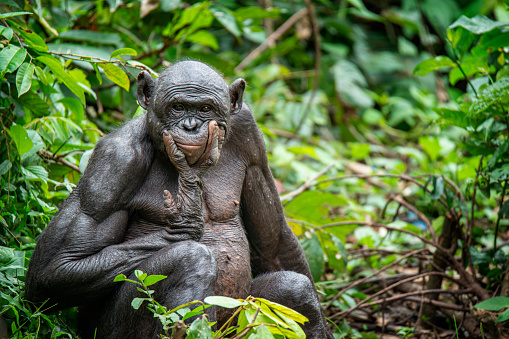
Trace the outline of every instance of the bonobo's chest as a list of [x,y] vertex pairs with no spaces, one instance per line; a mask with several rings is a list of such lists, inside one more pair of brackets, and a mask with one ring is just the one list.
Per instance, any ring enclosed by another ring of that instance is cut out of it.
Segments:
[[[125,239],[129,239],[158,230],[166,226],[165,211],[163,204],[163,190],[169,190],[173,196],[176,196],[178,188],[178,173],[169,160],[158,154],[154,158],[151,166],[142,184],[136,192],[129,205],[130,219]],[[245,168],[240,160],[223,153],[217,164],[207,171],[203,179],[203,193],[205,228],[211,227],[215,224],[224,224],[227,228],[231,226],[236,227],[240,226],[239,221],[240,196],[245,175]]]

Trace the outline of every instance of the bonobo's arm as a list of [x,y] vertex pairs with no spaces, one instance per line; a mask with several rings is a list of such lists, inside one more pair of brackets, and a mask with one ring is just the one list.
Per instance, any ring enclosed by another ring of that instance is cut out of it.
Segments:
[[48,306],[57,303],[59,309],[92,301],[91,296],[98,298],[109,293],[114,286],[113,278],[119,274],[129,274],[144,260],[156,252],[173,242],[185,240],[198,240],[201,236],[203,229],[194,229],[172,225],[145,236],[123,242],[124,235],[129,217],[127,207],[131,199],[142,183],[151,165],[154,154],[154,148],[146,132],[144,120],[133,122],[102,139],[97,145],[89,162],[87,169],[77,187],[63,205],[58,213],[39,238],[27,272],[26,291],[29,300],[40,303],[50,298]]
[[235,116],[235,128],[240,134],[236,133],[238,140],[228,141],[240,143],[242,149],[242,153],[248,156],[246,160],[248,164],[247,171],[243,186],[241,200],[241,214],[250,244],[252,272],[254,277],[264,273],[282,270],[292,271],[303,274],[313,281],[305,255],[296,237],[286,223],[278,193],[269,167],[263,138],[248,108],[243,108],[241,112]]

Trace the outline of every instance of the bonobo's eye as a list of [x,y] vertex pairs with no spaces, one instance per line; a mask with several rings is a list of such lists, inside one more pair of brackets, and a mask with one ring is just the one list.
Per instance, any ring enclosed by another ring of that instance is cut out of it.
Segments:
[[211,107],[207,105],[203,106],[200,110],[203,112],[207,112],[211,111]]
[[179,112],[184,110],[184,106],[180,104],[176,104],[172,107],[175,111],[179,111]]

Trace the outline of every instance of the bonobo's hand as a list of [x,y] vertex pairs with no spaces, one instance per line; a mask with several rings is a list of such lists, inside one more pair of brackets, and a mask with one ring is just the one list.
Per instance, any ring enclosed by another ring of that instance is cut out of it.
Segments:
[[213,120],[208,122],[208,137],[206,146],[204,152],[193,166],[190,165],[182,151],[180,150],[169,132],[165,131],[163,133],[163,137],[167,153],[171,161],[181,175],[188,179],[193,180],[195,176],[201,179],[208,169],[212,166],[216,164],[219,158],[222,144],[224,140],[224,131],[222,134],[216,121]]
[[203,234],[204,224],[203,213],[202,184],[201,180],[206,171],[212,166],[216,164],[219,158],[220,150],[220,132],[216,121],[209,121],[209,135],[204,153],[194,165],[190,166],[181,150],[180,151],[170,134],[165,132],[163,136],[167,153],[171,161],[179,173],[179,185],[178,192],[175,199],[169,191],[165,190],[163,195],[167,221],[169,226],[168,233],[188,233],[192,240],[199,240]]

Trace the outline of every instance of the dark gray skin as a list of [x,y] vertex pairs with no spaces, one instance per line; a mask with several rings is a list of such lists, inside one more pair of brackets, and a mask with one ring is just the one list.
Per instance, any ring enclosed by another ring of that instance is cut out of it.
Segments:
[[[45,307],[55,304],[54,310],[80,305],[80,327],[85,338],[157,338],[162,328],[145,307],[135,311],[130,305],[133,298],[141,296],[134,284],[112,282],[115,276],[122,273],[135,280],[133,271],[138,269],[148,274],[161,274],[169,277],[153,286],[155,298],[169,308],[212,295],[222,295],[240,299],[250,295],[266,298],[293,308],[310,319],[303,327],[308,338],[333,338],[322,313],[307,261],[301,246],[284,219],[282,206],[269,168],[263,139],[250,111],[241,101],[246,83],[241,78],[228,87],[220,75],[204,64],[185,60],[166,69],[156,81],[145,71],[138,76],[138,102],[147,110],[147,114],[131,121],[99,141],[82,178],[59,212],[40,236],[27,273],[26,292],[29,300],[40,304],[48,299]],[[227,310],[208,308],[209,320],[222,324],[230,315]]]

